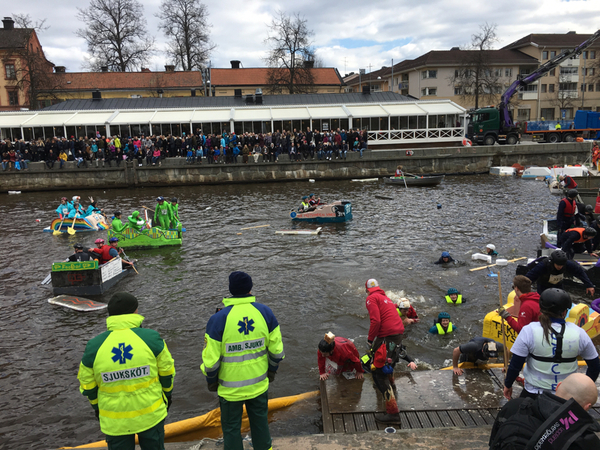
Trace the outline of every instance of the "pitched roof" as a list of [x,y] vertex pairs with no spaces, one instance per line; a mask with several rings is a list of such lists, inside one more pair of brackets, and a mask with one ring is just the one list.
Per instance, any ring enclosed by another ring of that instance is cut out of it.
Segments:
[[322,94],[265,95],[263,95],[263,105],[246,104],[244,98],[229,96],[207,97],[174,97],[132,99],[128,98],[113,98],[97,100],[88,99],[74,100],[68,100],[45,108],[42,110],[67,111],[100,110],[160,109],[197,108],[227,108],[249,106],[264,106],[327,105],[349,104],[414,102],[416,98],[386,91],[368,94],[356,93]]
[[[564,34],[530,34],[502,48],[505,49],[516,49],[531,45],[541,47],[568,48],[574,48],[582,43],[592,37],[592,34],[586,34],[566,33]],[[600,47],[600,42],[598,41],[592,44],[592,47]]]
[[16,28],[10,29],[0,28],[0,49],[4,49],[23,48],[29,40],[31,33],[35,30],[28,28]]
[[[211,71],[211,84],[214,86],[244,86],[267,85],[269,68],[249,68],[229,69],[213,68]],[[344,84],[342,79],[336,68],[314,68],[310,70],[314,79],[314,84],[319,85],[334,85],[338,86]]]
[[69,91],[110,90],[155,90],[158,88],[168,89],[179,88],[199,88],[203,86],[201,73],[197,71],[179,72],[76,72],[56,73],[53,75],[60,80],[64,90]]

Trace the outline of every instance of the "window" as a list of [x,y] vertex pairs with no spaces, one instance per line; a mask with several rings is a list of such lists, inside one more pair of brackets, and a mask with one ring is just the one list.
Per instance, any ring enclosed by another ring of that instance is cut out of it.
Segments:
[[555,92],[555,85],[553,84],[549,84],[548,87],[548,92],[551,93]]
[[508,68],[504,70],[505,77],[511,78],[512,76],[512,68]]
[[529,84],[531,85],[524,86],[519,90],[522,92],[537,92],[537,84]]
[[433,78],[433,79],[437,78],[437,70],[424,70],[426,71],[422,71],[422,79],[424,79]]
[[530,68],[520,68],[520,75],[526,75],[530,74],[532,69]]
[[542,54],[542,60],[547,60],[548,58],[548,51],[543,51]]
[[554,68],[550,70],[549,73],[550,76],[555,76],[556,74],[556,69]]
[[10,90],[9,89],[8,94],[9,105],[14,106],[20,105],[19,104],[18,91],[14,90]]
[[577,83],[571,82],[569,83],[559,83],[559,91],[576,91],[578,86],[577,87]]
[[596,59],[596,52],[593,50],[592,49],[589,53],[589,59]]
[[594,84],[589,84],[588,86],[588,90],[589,92],[593,92],[594,90]]
[[550,51],[550,57],[551,59],[555,57],[556,57],[556,51]]
[[553,108],[541,108],[541,114],[542,120],[554,120],[555,118],[555,109]]
[[437,94],[437,88],[423,88],[422,91],[422,96],[436,96]]
[[572,67],[560,67],[560,72],[559,72],[561,76],[570,75],[577,75],[578,73],[578,67],[574,67],[570,66]]
[[530,118],[530,109],[518,109],[517,114],[518,121],[519,120],[529,120]]
[[456,96],[461,95],[463,94],[463,90],[462,87],[455,87],[454,90],[454,95]]
[[16,79],[16,75],[15,66],[14,64],[6,64],[5,67],[5,71],[6,79]]
[[586,90],[586,86],[585,84],[581,84],[580,88],[582,92],[585,92]]
[[542,93],[546,93],[547,91],[547,86],[546,84],[542,84],[541,87],[541,91]]

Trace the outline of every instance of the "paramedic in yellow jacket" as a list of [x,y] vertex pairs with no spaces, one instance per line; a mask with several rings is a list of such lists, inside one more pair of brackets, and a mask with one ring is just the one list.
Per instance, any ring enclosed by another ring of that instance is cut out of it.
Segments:
[[78,375],[81,393],[88,398],[100,423],[101,432],[105,433],[109,449],[135,450],[135,434],[138,434],[141,449],[164,449],[164,423],[170,403],[175,373],[174,362],[165,342],[156,331],[140,327],[144,317],[137,314],[138,304],[136,297],[127,293],[120,292],[113,295],[108,304],[107,331],[90,340],[87,345],[81,362]]
[[224,441],[224,448],[228,450],[243,450],[241,428],[243,405],[245,405],[250,424],[253,446],[254,450],[268,450],[272,448],[268,422],[268,383],[273,382],[279,363],[284,357],[282,338],[278,322],[270,308],[257,302],[250,292],[253,286],[251,277],[243,272],[232,272],[229,277],[229,289],[233,297],[223,299],[224,307],[210,318],[206,327],[205,346],[202,355],[201,371],[206,375],[209,390],[218,392],[221,414],[221,423]]

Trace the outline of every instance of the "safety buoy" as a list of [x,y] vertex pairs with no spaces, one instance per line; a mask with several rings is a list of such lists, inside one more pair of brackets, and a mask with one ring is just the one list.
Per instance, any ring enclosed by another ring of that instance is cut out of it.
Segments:
[[406,156],[411,156],[415,153],[411,150],[407,150],[406,152]]
[[466,147],[467,146],[472,146],[472,141],[469,139],[465,137],[462,141],[462,145]]

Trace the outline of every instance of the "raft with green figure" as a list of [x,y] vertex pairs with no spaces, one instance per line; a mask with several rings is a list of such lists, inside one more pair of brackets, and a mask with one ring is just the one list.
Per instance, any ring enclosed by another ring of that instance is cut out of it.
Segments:
[[145,249],[162,247],[167,246],[178,246],[182,245],[182,229],[180,225],[179,229],[171,230],[164,230],[158,227],[147,228],[143,228],[139,231],[133,228],[129,227],[124,228],[121,232],[116,232],[112,229],[108,229],[108,238],[115,237],[119,239],[118,246],[125,249]]

